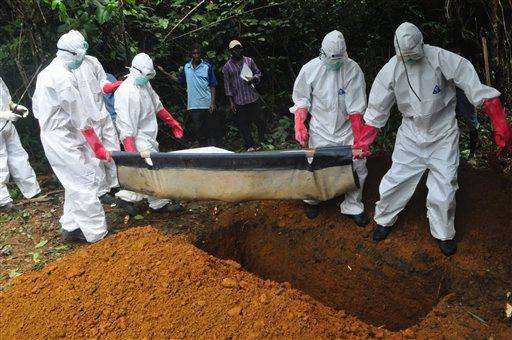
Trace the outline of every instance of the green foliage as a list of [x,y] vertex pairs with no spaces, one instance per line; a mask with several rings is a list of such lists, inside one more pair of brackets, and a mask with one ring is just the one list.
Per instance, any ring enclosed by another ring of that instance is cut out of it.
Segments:
[[[295,77],[303,64],[317,56],[322,38],[329,31],[337,29],[343,32],[347,40],[350,57],[357,61],[365,72],[368,88],[379,70],[394,53],[392,39],[395,28],[403,21],[409,21],[419,25],[424,32],[426,42],[448,48],[464,42],[469,58],[482,70],[482,59],[480,55],[480,30],[484,30],[491,39],[493,28],[489,26],[488,13],[489,2],[476,1],[450,1],[466,10],[448,24],[443,15],[448,8],[443,1],[386,0],[360,1],[336,0],[331,1],[289,0],[208,0],[193,10],[200,1],[172,0],[6,0],[6,10],[0,12],[0,53],[1,75],[8,85],[16,100],[39,64],[47,64],[55,54],[58,37],[70,29],[81,30],[90,44],[89,53],[99,58],[107,71],[121,77],[135,54],[144,51],[153,57],[156,65],[161,66],[174,77],[189,57],[189,47],[196,42],[201,43],[206,58],[215,65],[218,77],[221,78],[220,69],[229,57],[227,45],[231,39],[240,39],[244,45],[245,53],[253,58],[263,72],[263,82],[259,90],[264,97],[267,116],[272,133],[266,147],[285,147],[293,138],[293,127],[288,109],[291,105],[291,91]],[[166,105],[176,111],[185,112],[185,90],[161,71],[152,82]],[[32,158],[42,155],[37,134],[37,123],[31,120],[16,125]],[[393,114],[390,123],[378,139],[377,148],[387,150],[391,148],[400,117]],[[238,135],[220,86],[218,98],[228,123],[226,130],[227,141],[235,139]],[[506,73],[494,72],[500,84],[509,84],[511,80]],[[504,22],[510,22],[510,6],[504,5],[507,18]],[[184,122],[187,117],[180,113],[177,117]],[[30,107],[29,96],[23,102]],[[461,24],[476,21],[479,25]],[[470,12],[475,18],[464,18]],[[493,63],[499,66],[507,63]]]

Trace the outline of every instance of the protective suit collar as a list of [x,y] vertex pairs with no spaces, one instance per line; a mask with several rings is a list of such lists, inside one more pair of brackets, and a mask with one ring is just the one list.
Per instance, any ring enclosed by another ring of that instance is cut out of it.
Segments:
[[421,32],[418,27],[408,22],[405,22],[398,27],[396,31],[394,39],[394,43],[396,54],[400,60],[418,60],[422,59],[425,55],[423,45],[423,36]]
[[322,42],[320,53],[320,59],[327,65],[339,65],[344,62],[347,61],[348,57],[345,39],[342,33],[336,30],[334,30],[325,36]]
[[85,39],[81,33],[75,30],[72,30],[67,33],[61,36],[57,43],[58,50],[57,55],[60,59],[64,61],[65,65],[71,70],[78,68],[80,66],[84,59],[87,51],[88,45]]

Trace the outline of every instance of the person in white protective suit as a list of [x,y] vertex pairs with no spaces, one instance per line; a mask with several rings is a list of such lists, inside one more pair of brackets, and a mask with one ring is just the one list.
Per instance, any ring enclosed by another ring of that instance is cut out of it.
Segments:
[[[112,83],[108,82],[106,76],[104,69],[98,59],[87,54],[79,67],[71,71],[77,80],[78,89],[83,101],[85,113],[89,115],[95,131],[103,144],[108,151],[120,151],[120,144],[116,129],[110,115],[107,111],[103,99],[103,94],[112,93],[123,82],[119,81]],[[102,177],[98,194],[101,202],[105,204],[111,204],[115,203],[114,197],[110,194],[111,190],[119,187],[116,168],[114,162],[102,162],[98,168],[101,172],[100,176]],[[81,33],[72,29],[69,34],[82,42],[85,47],[89,46]]]
[[[97,242],[107,235],[107,230],[104,210],[98,198],[98,192],[101,179],[99,167],[99,159],[111,162],[111,155],[102,144],[94,130],[90,114],[85,111],[87,107],[84,103],[78,89],[79,84],[75,76],[71,71],[77,69],[84,60],[86,49],[83,41],[73,34],[67,33],[60,38],[57,44],[58,50],[57,55],[52,61],[37,77],[36,88],[33,98],[33,111],[35,116],[39,121],[41,132],[41,140],[47,158],[55,174],[65,189],[63,215],[60,220],[62,241],[74,241],[85,240],[89,242]],[[91,148],[96,158],[90,152]]]
[[[115,94],[115,110],[117,114],[116,125],[121,139],[126,152],[158,152],[158,146],[157,138],[158,128],[157,117],[165,122],[171,127],[173,135],[177,138],[183,138],[183,130],[179,122],[177,122],[163,106],[157,94],[153,89],[149,81],[156,75],[152,59],[146,53],[140,53],[133,58],[129,74],[124,82],[117,90]],[[181,205],[170,201],[125,190],[121,190],[115,195],[126,202],[137,202],[147,198],[151,210],[161,212],[175,212],[183,209]]]
[[28,161],[28,155],[21,144],[18,134],[13,122],[20,118],[20,114],[24,116],[28,115],[28,109],[21,105],[13,104],[8,88],[0,76],[0,212],[14,211],[15,207],[6,185],[11,175],[25,198],[32,198],[40,193],[41,191],[34,172]]
[[376,138],[378,129],[385,125],[389,117],[392,106],[396,103],[403,117],[397,133],[391,168],[384,177],[380,185],[380,200],[376,203],[375,219],[377,226],[373,234],[373,239],[378,242],[386,238],[392,230],[398,216],[411,197],[424,172],[429,169],[427,181],[428,194],[427,199],[427,214],[432,235],[436,239],[443,254],[449,256],[456,252],[454,220],[455,214],[455,193],[458,188],[457,173],[459,162],[459,151],[458,147],[459,133],[455,110],[456,102],[456,86],[463,90],[472,104],[477,107],[483,105],[483,109],[490,117],[495,133],[495,141],[502,150],[511,150],[511,130],[505,118],[505,112],[499,100],[500,92],[482,84],[472,64],[467,60],[458,55],[437,47],[424,44],[422,34],[417,27],[409,23],[404,23],[397,28],[394,40],[396,54],[381,70],[374,81],[369,98],[368,107],[364,116],[365,124],[356,137],[356,144],[365,150],[365,154],[369,154],[369,147]]
[[[293,92],[293,99],[294,105],[290,110],[295,116],[295,132],[296,140],[304,147],[314,148],[341,145],[353,145],[353,124],[362,121],[362,115],[366,108],[366,86],[363,72],[357,63],[348,57],[345,40],[341,32],[337,31],[332,31],[325,36],[322,43],[320,55],[303,66],[295,82]],[[346,194],[345,198],[340,207],[342,214],[352,219],[359,227],[367,226],[368,220],[362,200],[363,187],[368,173],[365,159],[356,159],[353,164],[359,178],[360,188]],[[306,213],[309,218],[315,218],[319,211],[319,201],[306,201]],[[304,124],[310,114],[309,132]]]

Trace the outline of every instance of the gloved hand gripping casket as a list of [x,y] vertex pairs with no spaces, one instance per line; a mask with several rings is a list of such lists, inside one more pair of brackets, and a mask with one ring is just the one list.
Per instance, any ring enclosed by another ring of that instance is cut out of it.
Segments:
[[359,187],[358,179],[352,165],[352,148],[348,146],[341,146],[306,150],[264,152],[236,153],[216,148],[203,148],[167,153],[152,153],[148,155],[115,151],[112,155],[117,167],[119,181],[121,188],[158,197],[185,201],[216,200],[231,202],[276,199],[305,199],[325,201],[343,194]]

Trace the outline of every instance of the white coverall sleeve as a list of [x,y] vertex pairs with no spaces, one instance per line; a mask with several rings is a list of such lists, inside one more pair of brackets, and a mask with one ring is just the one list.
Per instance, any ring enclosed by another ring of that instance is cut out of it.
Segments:
[[128,89],[119,89],[115,95],[115,110],[117,114],[116,125],[122,142],[127,137],[134,137],[137,135],[139,118],[141,114],[141,106],[139,102],[139,96],[134,94]]
[[300,108],[304,108],[310,111],[311,104],[312,86],[308,82],[306,73],[305,66],[303,66],[296,79],[294,85],[293,91],[292,98],[294,105],[290,110],[291,113],[295,113],[296,110]]
[[94,67],[94,73],[97,80],[99,81],[102,90],[105,84],[109,83],[107,79],[106,74],[103,67],[97,58],[92,58],[93,63]]
[[151,85],[148,85],[150,90],[150,94],[154,105],[155,107],[155,113],[157,113],[163,109],[164,107],[162,103],[158,94],[154,90]]
[[7,86],[4,82],[2,78],[0,76],[0,111],[4,111],[9,109],[9,103],[11,99],[10,93]]
[[84,105],[78,90],[70,86],[66,86],[62,88],[57,90],[57,94],[60,107],[66,112],[70,115],[71,121],[74,127],[81,131],[88,128],[92,126],[89,116],[84,110]]
[[364,75],[360,67],[356,63],[349,74],[349,81],[346,87],[345,103],[347,110],[348,114],[362,114],[365,112],[367,104],[366,93],[366,85]]
[[370,92],[368,103],[368,107],[364,115],[365,122],[369,125],[380,129],[385,126],[390,115],[390,111],[396,100],[393,84],[393,77],[394,63],[391,61],[383,67],[375,79]]
[[500,92],[493,88],[486,85],[482,84],[474,67],[468,60],[454,53],[443,49],[439,49],[438,57],[441,70],[446,79],[454,82],[456,86],[463,90],[468,99],[475,107],[479,107],[483,102],[485,100],[495,98],[500,96]]

